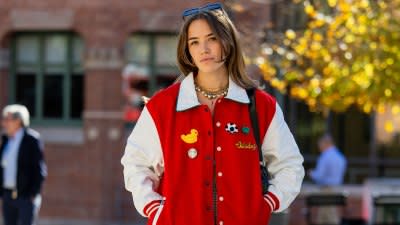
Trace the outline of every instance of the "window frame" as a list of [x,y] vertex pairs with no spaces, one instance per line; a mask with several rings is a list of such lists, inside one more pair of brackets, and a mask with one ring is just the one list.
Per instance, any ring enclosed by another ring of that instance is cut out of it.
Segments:
[[[72,77],[74,74],[78,74],[83,77],[83,85],[85,82],[85,76],[83,66],[83,62],[78,63],[74,62],[73,55],[74,47],[74,42],[81,38],[78,34],[71,32],[17,32],[13,34],[11,41],[11,48],[10,77],[9,102],[16,102],[17,95],[16,91],[16,81],[19,67],[25,67],[30,68],[36,79],[35,94],[35,117],[31,117],[31,124],[35,126],[82,126],[83,124],[82,120],[84,108],[85,91],[84,84],[82,92],[83,98],[82,114],[80,118],[72,118],[70,114],[71,106],[71,93]],[[62,94],[62,118],[44,118],[44,81],[46,73],[50,70],[55,68],[62,74],[63,80],[62,85],[63,89]],[[67,45],[65,63],[61,64],[48,64],[45,62],[46,38],[53,35],[61,35],[67,39]],[[19,37],[29,36],[37,38],[39,43],[39,54],[37,63],[29,64],[20,63],[17,59],[17,42]],[[83,51],[85,47],[83,42]]]

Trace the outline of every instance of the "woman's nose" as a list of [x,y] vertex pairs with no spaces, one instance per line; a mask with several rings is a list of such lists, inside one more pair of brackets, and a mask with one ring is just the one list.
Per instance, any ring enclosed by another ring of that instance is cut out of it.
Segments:
[[201,47],[201,52],[202,54],[206,54],[209,53],[210,50],[207,42],[204,42]]

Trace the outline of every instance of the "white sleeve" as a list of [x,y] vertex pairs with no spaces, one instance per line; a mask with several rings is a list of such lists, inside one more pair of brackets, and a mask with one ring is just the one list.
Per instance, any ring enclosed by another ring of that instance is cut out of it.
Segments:
[[280,212],[288,208],[300,191],[302,182],[304,177],[303,158],[300,152],[292,134],[289,129],[284,119],[282,111],[277,103],[276,106],[276,111],[274,116],[264,138],[262,146],[262,151],[265,158],[270,176],[270,180],[269,193],[264,197],[272,207],[275,212]]
[[126,189],[132,193],[134,204],[139,213],[144,216],[148,216],[150,212],[144,212],[144,210],[148,204],[163,198],[158,193],[154,191],[159,186],[159,177],[163,172],[163,159],[161,146],[156,126],[147,108],[145,106],[134,128],[127,141],[124,154],[121,160],[124,170],[123,170],[125,185]]

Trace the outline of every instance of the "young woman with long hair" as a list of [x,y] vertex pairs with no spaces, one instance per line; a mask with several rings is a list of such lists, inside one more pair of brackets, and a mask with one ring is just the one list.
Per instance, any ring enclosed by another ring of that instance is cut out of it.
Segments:
[[[299,192],[304,175],[303,159],[292,135],[286,124],[281,110],[273,97],[258,88],[245,72],[245,64],[236,29],[220,3],[213,3],[197,8],[188,9],[183,12],[183,25],[179,34],[177,52],[178,65],[183,75],[181,80],[152,97],[143,110],[139,119],[127,142],[122,162],[124,169],[125,186],[132,194],[135,205],[140,214],[150,218],[148,224],[165,225],[267,225],[272,211],[278,212],[287,208]],[[267,165],[269,177],[267,191],[263,191],[260,164],[260,151]],[[249,107],[251,97],[248,90],[253,90],[257,115],[258,130],[253,129]],[[258,146],[254,135],[257,131],[260,135],[260,143]]]

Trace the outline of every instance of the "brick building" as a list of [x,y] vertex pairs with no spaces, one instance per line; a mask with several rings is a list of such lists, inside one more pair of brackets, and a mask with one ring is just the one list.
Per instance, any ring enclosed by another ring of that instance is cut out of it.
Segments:
[[[120,160],[127,134],[123,114],[125,99],[121,90],[122,84],[122,72],[127,62],[146,69],[149,82],[144,85],[144,89],[155,91],[158,87],[167,85],[178,73],[175,63],[175,38],[181,22],[181,13],[184,8],[201,5],[209,1],[152,0],[140,1],[116,0],[112,1],[100,0],[81,1],[75,0],[48,0],[26,1],[0,0],[0,109],[10,103],[18,102],[28,106],[32,117],[32,127],[40,132],[45,142],[45,152],[49,175],[44,187],[43,203],[40,215],[41,224],[116,224],[144,221],[134,210],[130,194],[124,190]],[[250,4],[245,7],[257,7],[255,10],[265,10]]]

